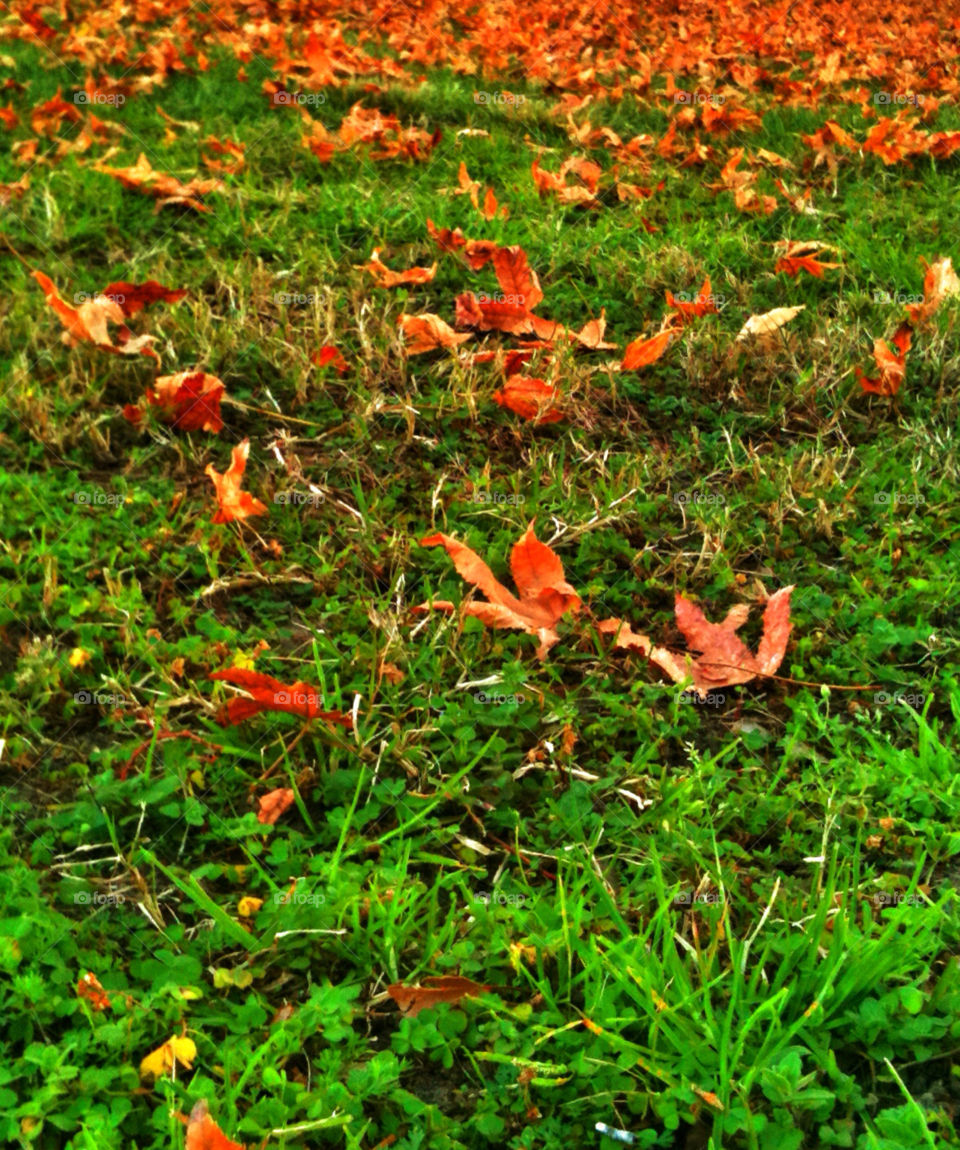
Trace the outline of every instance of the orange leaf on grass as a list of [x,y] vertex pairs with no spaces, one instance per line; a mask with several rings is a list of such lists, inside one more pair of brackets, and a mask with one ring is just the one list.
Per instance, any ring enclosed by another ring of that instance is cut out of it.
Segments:
[[222,161],[206,155],[202,156],[203,163],[211,170],[231,174],[239,172],[245,165],[245,144],[230,140],[221,141],[211,135],[204,142],[202,146],[208,149],[215,155],[228,157]]
[[159,301],[174,303],[188,295],[188,289],[174,289],[165,287],[156,281],[148,280],[141,284],[136,284],[126,281],[116,281],[104,288],[100,295],[118,304],[126,317],[132,317],[145,308]]
[[350,731],[353,727],[352,715],[336,710],[322,710],[323,700],[318,689],[300,681],[287,685],[268,675],[247,668],[231,667],[209,674],[208,679],[226,682],[243,689],[249,697],[234,697],[228,701],[225,712],[217,717],[221,725],[235,725],[263,711],[293,714],[309,721],[316,718],[340,725]]
[[157,378],[152,387],[147,389],[145,399],[149,405],[158,408],[163,420],[179,430],[188,431],[200,430],[216,434],[224,427],[219,407],[225,392],[225,385],[216,377],[201,371],[193,372],[184,372]]
[[229,1139],[209,1114],[206,1101],[201,1099],[194,1105],[189,1118],[186,1136],[186,1150],[244,1150],[243,1145]]
[[[581,598],[565,579],[560,558],[546,545],[535,538],[532,520],[524,535],[512,549],[510,562],[511,572],[520,597],[515,596],[497,580],[490,569],[472,549],[442,532],[421,539],[422,547],[443,546],[453,561],[457,571],[466,582],[474,584],[486,597],[487,602],[468,601],[461,606],[462,614],[480,619],[485,625],[499,629],[519,629],[539,638],[537,657],[541,659],[560,639],[554,627],[567,611],[578,612],[581,605]],[[453,612],[454,603],[438,600],[418,606],[416,612],[434,609]]]
[[564,419],[564,412],[554,404],[559,397],[558,390],[541,379],[514,374],[508,377],[503,388],[494,392],[492,397],[495,402],[526,419],[531,420],[538,424],[552,423]]
[[464,996],[475,996],[493,989],[490,985],[479,984],[468,978],[460,976],[425,977],[420,984],[409,986],[400,983],[387,986],[387,992],[405,1016],[414,1017],[426,1008],[434,1007],[442,1003],[457,1004]]
[[225,523],[255,515],[267,513],[267,506],[248,493],[240,490],[250,449],[250,439],[246,439],[232,449],[231,465],[223,475],[217,472],[212,464],[208,464],[205,473],[214,484],[218,502],[218,510],[212,521],[214,524]]
[[695,298],[691,301],[675,297],[668,289],[665,294],[667,305],[676,311],[685,322],[694,317],[701,317],[707,314],[717,314],[717,308],[711,290],[710,278],[707,276]]
[[945,298],[960,294],[960,280],[953,268],[951,257],[942,257],[932,264],[928,264],[923,260],[926,271],[924,282],[924,294],[922,303],[907,305],[906,309],[912,323],[918,325],[927,321],[938,309]]
[[621,370],[635,370],[652,364],[661,358],[675,338],[679,335],[682,327],[682,319],[675,313],[668,313],[659,332],[650,337],[640,336],[626,347],[621,366]]
[[426,225],[429,234],[434,241],[443,251],[454,252],[466,246],[467,240],[460,228],[452,230],[446,227],[437,228],[431,219],[427,218]]
[[257,821],[264,825],[275,825],[278,820],[287,809],[295,803],[295,792],[289,788],[278,788],[267,793],[259,798],[258,803]]
[[[56,313],[65,329],[63,339],[70,347],[79,342],[89,342],[113,354],[128,355],[143,354],[159,360],[159,356],[148,345],[155,337],[147,335],[134,338],[123,322],[125,317],[122,307],[115,301],[102,296],[84,300],[77,309],[72,307],[62,300],[56,287],[43,272],[33,271],[32,275],[44,292],[48,304]],[[108,323],[119,324],[115,345],[108,331]]]
[[125,168],[115,168],[100,164],[94,164],[92,169],[111,176],[122,183],[124,187],[157,197],[156,211],[168,204],[181,204],[200,212],[208,212],[210,208],[201,202],[200,197],[226,188],[221,180],[192,178],[186,185],[169,174],[154,170],[147,159],[145,153],[141,153],[136,164]]
[[790,597],[794,586],[788,586],[770,596],[764,609],[762,638],[755,656],[735,634],[749,617],[749,606],[743,603],[733,607],[719,624],[709,622],[699,607],[677,593],[675,604],[676,623],[693,655],[684,655],[652,646],[647,636],[636,634],[619,620],[606,620],[598,626],[603,633],[618,633],[617,647],[638,649],[677,683],[692,677],[694,687],[702,698],[715,688],[746,683],[758,677],[773,675],[782,662],[792,626],[790,619]]
[[896,352],[895,354],[884,340],[876,339],[874,343],[873,355],[880,374],[873,378],[868,378],[859,367],[855,367],[856,377],[864,393],[871,393],[886,397],[891,397],[896,395],[905,377],[906,354],[911,345],[912,331],[910,323],[906,320],[897,330],[892,339]]
[[416,267],[401,271],[395,271],[387,267],[379,258],[379,249],[375,249],[367,263],[363,265],[357,265],[360,270],[364,270],[371,274],[378,286],[387,288],[407,284],[421,284],[429,282],[435,277],[438,265],[435,263],[428,268]]
[[311,362],[315,365],[321,367],[330,363],[341,376],[350,370],[349,364],[335,345],[326,344],[311,355]]
[[398,325],[404,334],[407,355],[419,354],[441,348],[451,349],[473,338],[470,333],[458,333],[437,315],[433,314],[413,315],[403,314],[398,319]]

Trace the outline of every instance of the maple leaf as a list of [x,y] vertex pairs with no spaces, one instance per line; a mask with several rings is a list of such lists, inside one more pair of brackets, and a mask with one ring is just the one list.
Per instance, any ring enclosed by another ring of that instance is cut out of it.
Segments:
[[475,996],[493,989],[490,985],[479,984],[468,978],[460,976],[425,977],[420,984],[409,986],[398,983],[387,986],[387,992],[405,1016],[414,1017],[426,1008],[434,1007],[442,1003],[457,1004],[464,996]]
[[218,502],[218,509],[212,521],[214,524],[225,523],[255,515],[268,513],[265,505],[248,493],[240,490],[250,449],[249,439],[245,439],[232,449],[231,465],[223,475],[217,472],[212,464],[208,464],[205,473],[214,484]]
[[207,1102],[202,1099],[196,1102],[190,1114],[186,1135],[186,1150],[244,1150],[243,1145],[228,1139],[209,1113]]
[[[567,611],[578,612],[581,605],[581,598],[565,579],[560,559],[549,547],[535,538],[532,520],[524,535],[512,549],[510,562],[511,572],[520,597],[515,596],[495,578],[491,570],[474,551],[446,534],[436,533],[421,540],[422,547],[443,546],[453,561],[457,571],[465,581],[473,584],[486,596],[487,602],[467,602],[462,607],[462,614],[480,619],[485,625],[495,628],[522,630],[540,639],[536,657],[541,659],[560,640],[554,626]],[[417,612],[435,609],[452,612],[455,605],[448,601],[435,601],[416,607]]]
[[[123,323],[125,317],[122,307],[115,301],[102,296],[84,300],[78,308],[73,308],[60,298],[59,292],[51,280],[43,272],[33,271],[32,275],[44,292],[47,302],[57,315],[65,329],[63,337],[65,343],[72,346],[79,342],[89,342],[113,354],[128,355],[145,354],[159,361],[159,356],[148,345],[155,338],[148,335],[132,338],[130,331]],[[108,332],[108,323],[119,324],[118,344],[114,344]]]
[[357,265],[360,270],[364,270],[371,274],[378,286],[386,288],[408,284],[421,284],[429,282],[435,277],[438,265],[435,263],[428,268],[416,267],[401,271],[395,271],[388,268],[379,258],[379,249],[375,249],[367,263],[363,265]]
[[693,301],[688,301],[685,296],[681,298],[675,297],[671,291],[667,290],[665,294],[667,305],[676,311],[684,322],[694,317],[701,317],[707,314],[717,314],[717,308],[711,290],[710,277],[706,276],[700,289]]
[[428,313],[418,316],[403,314],[398,318],[398,325],[404,336],[406,354],[411,356],[440,348],[452,349],[472,338],[471,333],[458,333],[437,315]]
[[154,280],[148,280],[141,284],[136,284],[126,281],[112,282],[104,288],[100,295],[117,303],[126,317],[132,317],[148,306],[160,301],[172,303],[178,302],[188,294],[188,289],[174,289],[165,287]]
[[903,322],[891,339],[898,352],[892,352],[884,340],[876,339],[874,343],[873,355],[880,374],[874,378],[867,378],[859,366],[855,370],[857,379],[864,393],[871,393],[886,397],[896,396],[905,376],[906,355],[911,345],[912,330],[909,322]]
[[554,404],[559,396],[556,388],[548,384],[542,379],[513,374],[506,381],[502,390],[495,391],[492,397],[495,402],[526,419],[541,424],[556,422],[564,418],[564,412]]
[[287,809],[295,803],[295,792],[289,788],[277,788],[260,797],[258,803],[257,821],[264,825],[275,825],[278,820]]
[[329,711],[321,709],[323,702],[319,689],[301,681],[286,685],[268,675],[246,668],[233,666],[210,674],[208,679],[226,682],[243,689],[247,695],[231,698],[218,719],[222,725],[236,725],[263,711],[293,714],[307,721],[318,719],[343,726],[350,731],[353,727],[352,716],[337,710]]
[[605,309],[601,308],[601,317],[589,321],[577,332],[570,332],[571,337],[583,346],[592,350],[615,350],[618,345],[604,341],[604,337],[606,326]]
[[818,252],[836,250],[831,245],[817,241],[784,241],[774,245],[784,252],[775,264],[774,272],[783,272],[795,278],[802,269],[818,278],[822,278],[825,270],[842,266],[838,263],[828,262],[820,262]]
[[225,385],[216,377],[201,371],[193,372],[184,372],[157,378],[152,387],[147,389],[146,400],[149,405],[158,408],[164,421],[183,431],[199,430],[217,434],[224,426],[220,411],[220,405],[225,392]]
[[646,636],[634,633],[619,620],[608,620],[599,626],[608,633],[620,631],[616,646],[638,649],[675,681],[680,683],[692,678],[695,689],[702,698],[715,688],[746,683],[758,677],[773,675],[782,662],[792,626],[790,622],[790,599],[793,585],[775,592],[767,601],[764,612],[762,637],[755,656],[735,634],[749,617],[749,605],[741,604],[733,607],[719,624],[709,622],[699,607],[677,593],[675,604],[676,623],[693,655],[683,656],[662,648],[654,648]]
[[209,212],[209,208],[198,198],[224,189],[225,185],[218,179],[203,180],[195,178],[185,185],[171,175],[154,170],[147,159],[145,154],[141,152],[135,165],[124,168],[112,168],[101,163],[93,165],[94,169],[117,179],[124,187],[158,197],[155,212],[166,205],[181,204],[200,212]]
[[907,305],[906,310],[912,323],[918,325],[925,323],[938,309],[945,298],[960,294],[960,280],[953,268],[951,257],[942,257],[932,264],[922,261],[926,270],[924,281],[924,297],[922,303]]
[[[531,174],[540,197],[551,194],[557,198],[561,203],[573,205],[599,206],[595,193],[598,181],[602,171],[599,166],[589,161],[571,157],[562,164],[558,173],[553,173],[540,168],[538,159],[531,165]],[[585,186],[569,185],[566,181],[566,175],[571,170],[582,179]]]
[[443,251],[454,252],[466,246],[467,240],[460,228],[452,230],[446,227],[438,228],[428,216],[426,223],[428,233],[434,241]]

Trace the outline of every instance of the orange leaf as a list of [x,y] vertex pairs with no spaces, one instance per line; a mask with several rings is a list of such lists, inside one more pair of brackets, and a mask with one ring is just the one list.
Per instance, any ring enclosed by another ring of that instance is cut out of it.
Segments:
[[707,275],[698,294],[692,302],[676,298],[668,289],[665,294],[667,305],[678,313],[684,321],[694,317],[701,317],[709,313],[717,314],[717,310],[711,290],[710,279]]
[[118,180],[126,187],[159,198],[155,210],[169,204],[181,204],[200,212],[206,212],[210,210],[198,198],[224,189],[225,185],[218,179],[203,180],[195,178],[185,185],[171,175],[154,170],[142,152],[136,164],[126,168],[114,168],[99,164],[94,165],[94,170],[107,174]]
[[886,342],[881,339],[875,340],[873,352],[874,358],[880,373],[876,378],[867,378],[858,366],[855,370],[857,379],[864,393],[872,393],[887,397],[895,396],[904,380],[906,355],[911,345],[912,331],[909,321],[904,321],[897,330],[892,341],[897,350],[897,354],[891,351]]
[[390,270],[379,258],[379,250],[375,248],[368,263],[361,266],[361,270],[365,270],[371,274],[378,286],[387,288],[407,284],[423,284],[431,281],[436,274],[438,265],[434,263],[430,268],[417,267],[401,271]]
[[[446,534],[437,533],[421,540],[421,546],[444,546],[462,578],[478,587],[487,598],[487,603],[468,602],[462,606],[462,614],[478,618],[488,626],[500,629],[519,629],[540,639],[536,657],[542,659],[559,638],[554,626],[567,611],[578,612],[581,605],[580,597],[565,579],[561,562],[550,548],[535,538],[532,521],[524,535],[511,551],[511,569],[520,597],[515,596],[497,580],[490,569],[474,551]],[[451,611],[454,606],[445,600],[418,606],[417,611],[432,609]]]
[[116,281],[104,288],[100,295],[118,304],[125,316],[130,317],[136,314],[144,308],[158,301],[174,303],[188,295],[188,289],[174,289],[165,287],[156,281],[149,280],[141,284],[136,284],[125,281]]
[[326,344],[311,355],[311,363],[321,367],[331,363],[338,373],[342,375],[350,371],[350,366],[341,353],[334,345]]
[[[84,300],[78,308],[73,308],[60,298],[57,288],[43,272],[33,271],[32,275],[44,292],[48,304],[56,313],[65,329],[64,340],[70,347],[79,342],[89,342],[111,353],[124,355],[143,354],[159,360],[158,354],[147,346],[154,338],[148,335],[132,338],[129,329],[122,323],[125,317],[122,307],[115,301],[102,296]],[[120,325],[117,335],[118,343],[114,344],[108,332],[108,322]]]
[[275,825],[278,820],[287,809],[295,803],[295,792],[289,788],[277,788],[260,797],[258,803],[257,821],[264,825]]
[[145,398],[148,404],[159,408],[165,421],[178,429],[186,431],[200,430],[218,434],[224,425],[219,409],[226,387],[217,377],[199,371],[195,372],[184,372],[157,378],[152,388],[148,388]]
[[469,333],[457,333],[448,324],[435,314],[414,315],[402,314],[398,320],[398,324],[405,337],[407,354],[412,355],[434,350],[438,348],[453,348],[472,338]]
[[631,342],[626,348],[621,366],[621,370],[634,370],[650,365],[658,360],[665,352],[678,333],[676,328],[665,328],[655,335],[649,338],[642,336]]
[[99,981],[93,973],[86,972],[79,981],[76,988],[78,997],[90,1002],[93,1011],[101,1011],[110,1009],[111,1005],[110,1000]]
[[414,1017],[424,1009],[436,1006],[441,1003],[457,1004],[464,996],[476,996],[493,988],[488,985],[479,984],[468,978],[457,976],[425,977],[421,983],[414,986],[406,986],[402,984],[393,984],[387,987],[387,992],[397,1004],[403,1014],[408,1017]]
[[246,439],[232,449],[232,461],[227,471],[221,476],[210,463],[204,471],[214,484],[218,502],[218,510],[212,521],[215,524],[224,523],[268,512],[266,506],[248,493],[240,490],[250,449],[249,439]]
[[235,725],[263,711],[294,714],[308,721],[316,718],[341,725],[350,730],[353,726],[352,716],[338,710],[328,711],[322,709],[323,701],[318,689],[300,681],[287,686],[271,676],[246,668],[232,667],[209,674],[208,679],[226,682],[243,689],[249,697],[236,697],[229,700],[225,714],[220,720],[223,725]]
[[926,271],[924,282],[924,295],[923,302],[919,304],[907,305],[906,309],[913,324],[920,324],[928,320],[937,310],[946,297],[960,294],[960,282],[953,268],[951,257],[942,257],[929,266],[923,261]]
[[243,1145],[228,1139],[209,1113],[206,1101],[201,1099],[194,1106],[190,1115],[186,1136],[186,1150],[244,1150]]
[[494,392],[492,398],[499,405],[507,408],[525,419],[534,421],[539,424],[556,422],[564,418],[564,412],[553,404],[558,397],[557,389],[541,379],[514,374],[507,379],[503,389]]

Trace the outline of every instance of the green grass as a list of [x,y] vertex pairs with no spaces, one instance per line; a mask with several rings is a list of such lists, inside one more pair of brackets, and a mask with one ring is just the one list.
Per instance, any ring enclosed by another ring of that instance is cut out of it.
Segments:
[[[524,1148],[597,1145],[596,1121],[632,1130],[640,1147],[956,1147],[960,988],[958,968],[957,600],[957,300],[948,301],[912,352],[897,402],[860,397],[852,374],[901,314],[873,293],[922,291],[921,259],[954,254],[956,160],[885,169],[876,157],[842,159],[836,185],[818,168],[814,216],[748,216],[705,188],[723,163],[678,171],[656,156],[643,184],[668,183],[651,201],[581,211],[536,198],[524,136],[549,147],[548,169],[575,150],[535,86],[516,113],[474,103],[475,80],[437,71],[417,89],[386,88],[375,106],[445,135],[426,163],[376,163],[350,152],[323,166],[300,145],[300,116],[265,104],[259,60],[238,85],[235,64],[211,52],[214,66],[101,115],[125,126],[113,165],[150,162],[188,180],[209,133],[247,143],[247,165],[203,215],[153,205],[74,156],[30,172],[30,190],[6,212],[2,231],[26,263],[49,274],[67,300],[121,278],[190,288],[181,304],[154,306],[131,325],[157,334],[164,374],[197,366],[222,378],[234,400],[220,436],[131,427],[119,414],[152,381],[152,365],[60,343],[60,326],[25,267],[4,248],[0,335],[3,533],[0,601],[4,892],[0,926],[3,1141],[33,1147],[169,1147],[184,1135],[171,1113],[204,1098],[232,1138],[289,1145]],[[456,533],[505,577],[509,548],[533,518],[596,620],[618,614],[662,642],[679,643],[671,609],[678,589],[718,618],[756,588],[796,584],[785,679],[726,690],[721,704],[702,707],[570,621],[544,664],[529,637],[410,609],[433,596],[461,601],[467,591],[445,554],[416,544],[433,529]],[[537,429],[491,403],[498,373],[442,355],[403,358],[395,324],[402,311],[453,316],[454,295],[495,285],[429,243],[427,220],[525,248],[546,294],[539,312],[577,327],[606,309],[607,337],[620,345],[660,325],[666,291],[694,291],[707,273],[726,302],[652,368],[625,374],[603,368],[608,353],[559,353],[554,376],[572,397],[573,420]],[[206,677],[266,639],[257,669],[320,686],[328,707],[359,707],[356,737],[300,730],[292,717],[267,714],[225,731],[213,719],[224,692]],[[271,508],[248,526],[211,526],[213,491],[202,471],[247,435],[253,445],[245,486]],[[401,1019],[386,985],[454,972],[494,987],[480,998]],[[802,163],[826,113],[776,107],[745,141]],[[778,238],[823,239],[840,248],[843,270],[794,281],[771,272]],[[767,359],[729,351],[747,315],[801,302],[807,306]],[[184,1028],[199,1049],[194,1069],[140,1091],[139,1060]],[[9,45],[31,106],[72,82],[28,44]],[[391,268],[441,262],[432,284],[385,292],[356,269],[377,246]],[[627,138],[668,127],[662,108],[629,100],[590,115]],[[510,207],[510,219],[487,224],[452,189],[460,162]],[[292,786],[297,802],[273,829],[256,823],[253,798],[273,786]],[[274,494],[306,490],[279,465],[272,444],[325,494],[323,503],[276,504]],[[318,115],[334,128],[363,92],[361,85],[331,90]],[[74,988],[89,969],[111,993],[113,1010],[93,1013]],[[191,731],[219,747],[156,739],[121,782],[127,758],[159,729]],[[353,365],[343,378],[309,360],[328,341]],[[156,103],[186,127],[166,146]],[[855,104],[835,114],[856,135],[868,127]],[[523,701],[491,706],[474,698],[484,687]],[[249,923],[236,910],[245,894],[265,901]],[[302,307],[277,303],[277,292],[318,297]],[[958,128],[956,108],[943,107],[936,129]],[[695,490],[715,498],[681,506],[675,495]],[[0,182],[23,172],[5,153]]]

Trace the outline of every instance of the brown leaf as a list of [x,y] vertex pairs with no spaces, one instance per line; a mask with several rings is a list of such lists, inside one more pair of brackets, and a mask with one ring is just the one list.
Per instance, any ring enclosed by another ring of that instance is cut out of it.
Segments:
[[403,314],[398,318],[398,324],[405,338],[407,355],[418,354],[440,348],[453,348],[473,338],[470,333],[457,333],[436,314],[413,315]]
[[470,979],[460,976],[425,977],[420,984],[409,986],[398,983],[387,986],[387,992],[397,1004],[403,1014],[408,1017],[414,1017],[423,1010],[442,1003],[457,1004],[464,996],[474,996],[492,990],[491,986],[477,983]]

